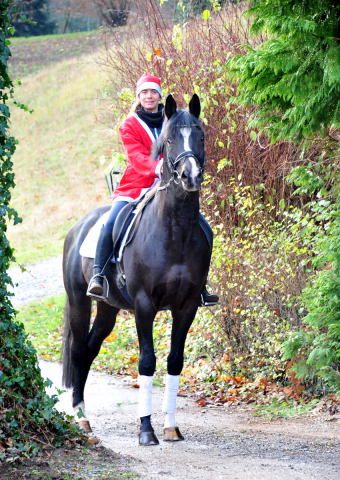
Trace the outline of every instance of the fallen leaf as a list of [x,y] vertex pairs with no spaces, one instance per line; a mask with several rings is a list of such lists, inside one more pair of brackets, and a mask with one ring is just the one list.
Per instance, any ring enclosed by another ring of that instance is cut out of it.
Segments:
[[110,342],[118,338],[116,334],[112,332],[111,333],[111,334],[105,338],[105,341],[109,341]]

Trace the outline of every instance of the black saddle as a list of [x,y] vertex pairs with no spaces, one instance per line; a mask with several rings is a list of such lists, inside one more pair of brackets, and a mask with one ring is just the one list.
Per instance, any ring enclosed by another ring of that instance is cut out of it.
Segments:
[[114,224],[112,235],[113,245],[113,254],[116,259],[117,260],[121,243],[128,228],[131,222],[135,215],[133,213],[136,208],[137,202],[132,202],[125,205],[119,213]]

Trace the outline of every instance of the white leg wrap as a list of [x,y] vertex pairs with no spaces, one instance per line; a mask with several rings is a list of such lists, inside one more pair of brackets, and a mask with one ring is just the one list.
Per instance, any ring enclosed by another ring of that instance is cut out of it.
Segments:
[[[83,401],[73,408],[73,409],[75,417],[75,421],[77,422],[84,421],[88,421],[88,419],[86,417],[85,409],[85,405]],[[80,408],[82,412],[84,416],[83,416],[79,418],[78,415],[77,415],[80,410]]]
[[139,399],[138,412],[138,416],[141,417],[147,416],[152,414],[152,396],[153,376],[149,376],[139,375],[138,382],[140,388],[139,391]]
[[166,413],[165,417],[164,428],[175,427],[177,427],[177,424],[175,420],[175,415],[173,414]]
[[180,379],[180,375],[176,375],[176,376],[168,374],[166,378],[166,383],[165,394],[162,407],[162,411],[167,414],[175,414],[176,408],[176,403],[177,395],[179,387]]

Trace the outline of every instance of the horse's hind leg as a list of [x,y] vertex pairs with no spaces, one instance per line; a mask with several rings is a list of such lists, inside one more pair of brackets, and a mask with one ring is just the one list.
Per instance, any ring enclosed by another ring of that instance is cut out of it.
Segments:
[[[82,380],[79,383],[79,388],[76,390],[77,383],[74,390],[73,405],[76,415],[80,408],[85,416],[84,393],[85,385],[92,362],[98,354],[103,341],[111,332],[115,324],[117,314],[119,310],[118,308],[110,306],[103,302],[98,302],[97,308],[97,312],[92,329],[86,338],[85,344],[83,347],[84,354],[82,360],[81,372],[77,376]],[[80,418],[79,424],[91,432],[90,424],[86,416]]]
[[68,300],[67,311],[67,319],[65,319],[64,343],[63,348],[64,352],[63,367],[64,374],[63,378],[63,382],[66,387],[73,386],[73,399],[72,403],[77,420],[82,426],[90,431],[90,428],[86,418],[82,417],[79,419],[77,415],[80,409],[85,416],[84,396],[83,398],[86,377],[83,372],[86,352],[86,345],[89,329],[91,313],[91,301],[88,297],[82,296],[81,299],[76,299]]
[[86,350],[83,373],[86,380],[91,365],[93,361],[98,354],[103,341],[111,332],[115,325],[117,313],[119,312],[119,308],[111,306],[102,301],[97,303],[97,312],[92,329],[91,330],[87,339]]
[[185,343],[187,334],[194,319],[197,309],[197,301],[193,306],[185,312],[181,311],[172,311],[173,321],[171,339],[171,350],[167,360],[167,368],[168,374],[166,380],[166,386],[162,409],[165,414],[165,422],[163,432],[163,437],[165,441],[176,441],[184,439],[179,430],[175,418],[177,393],[179,388],[180,374],[183,368],[183,360]]

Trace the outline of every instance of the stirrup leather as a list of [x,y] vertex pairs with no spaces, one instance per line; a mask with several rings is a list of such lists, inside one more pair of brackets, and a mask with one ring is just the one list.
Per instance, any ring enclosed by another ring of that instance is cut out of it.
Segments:
[[[213,306],[218,304],[219,302],[220,301],[212,302],[205,302],[204,299],[203,294],[201,294],[201,306]],[[217,296],[217,295],[213,287],[208,283],[206,283],[206,287],[208,287],[212,290],[212,294]]]
[[[99,300],[103,301],[107,300],[109,292],[109,283],[105,275],[99,273],[97,274],[96,274],[92,277],[87,289],[86,295],[95,300]],[[92,282],[96,277],[99,277],[103,278],[103,296],[94,294],[89,291],[91,286]],[[105,283],[105,288],[104,286]]]

